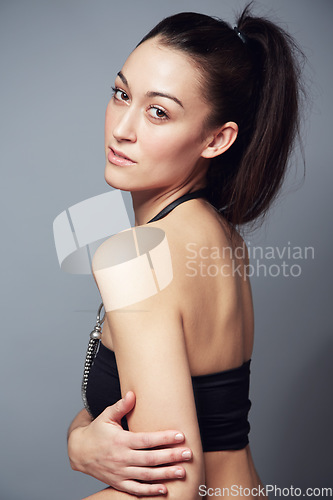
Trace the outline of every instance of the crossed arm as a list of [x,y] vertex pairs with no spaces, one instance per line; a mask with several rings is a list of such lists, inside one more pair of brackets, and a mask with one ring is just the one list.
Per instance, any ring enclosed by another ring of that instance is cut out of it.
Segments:
[[[194,458],[184,465],[186,476],[183,480],[169,480],[167,486],[169,499],[194,500],[198,499],[199,485],[204,483],[204,464],[190,372],[188,362],[181,316],[172,294],[172,286],[150,298],[128,307],[106,313],[116,355],[121,387],[123,396],[128,391],[133,391],[137,398],[135,408],[127,418],[130,430],[135,432],[154,431],[161,431],[169,429],[182,429],[186,437],[185,445],[192,450]],[[120,499],[133,498],[133,496],[113,489],[106,489],[88,498],[92,499]]]
[[[139,268],[134,270],[134,283],[131,265],[117,267],[111,258],[119,252],[119,243],[126,256],[129,250],[133,249],[133,241],[127,249],[128,242],[125,237],[125,248],[120,237],[105,241],[95,253],[92,267],[95,280],[103,301],[106,313],[106,321],[112,334],[112,342],[117,361],[122,397],[128,392],[135,394],[136,400],[134,408],[127,415],[129,430],[140,435],[157,432],[163,434],[170,429],[180,429],[185,435],[184,447],[191,450],[191,460],[181,463],[186,475],[183,479],[171,478],[163,485],[169,499],[195,500],[199,499],[199,485],[205,483],[203,454],[197,418],[191,377],[187,355],[181,310],[179,305],[185,289],[179,272],[173,273],[173,279],[169,285],[153,295],[140,301],[141,297],[147,297],[146,291],[151,289],[151,271],[142,264],[141,255],[139,260]],[[138,490],[122,488],[122,492],[112,488],[108,488],[89,497],[90,500],[115,499],[129,499],[136,495],[142,495],[142,483],[137,482]],[[168,268],[168,257],[164,263],[166,248],[163,253],[154,254],[154,264],[163,275],[163,268]],[[169,234],[173,243],[173,264],[179,265],[177,235]],[[164,466],[171,465],[164,460],[170,456],[170,448],[163,450],[164,446],[160,446],[153,452],[156,458],[157,454],[166,453],[160,463]],[[118,294],[122,297],[139,297],[135,303],[120,308]],[[156,467],[148,467],[147,477],[137,476],[138,481],[157,483],[158,479],[151,481],[152,468],[156,474]],[[86,428],[92,428],[97,420],[96,427],[105,416],[105,411]],[[135,460],[142,453],[149,453],[145,450],[140,453],[135,449]],[[174,465],[177,465],[179,449],[177,447]],[[150,234],[142,236],[149,238],[140,244],[150,242]],[[134,454],[127,446],[127,450],[134,459]],[[139,288],[139,295],[131,293]],[[146,498],[157,498],[148,495],[144,494]],[[124,431],[117,429],[124,437]],[[136,475],[128,475],[132,480]],[[133,238],[137,236],[134,230]]]
[[[161,482],[171,478],[178,479],[185,477],[185,470],[179,463],[191,459],[193,453],[188,448],[181,446],[184,440],[184,434],[174,430],[144,433],[135,433],[122,430],[121,419],[132,410],[135,404],[135,396],[134,392],[128,392],[126,396],[113,405],[106,408],[94,421],[85,409],[81,410],[74,419],[68,430],[68,453],[72,469],[92,476],[116,489],[133,495],[138,494],[142,496],[166,494],[168,488]],[[187,456],[183,457],[183,452],[187,452]]]

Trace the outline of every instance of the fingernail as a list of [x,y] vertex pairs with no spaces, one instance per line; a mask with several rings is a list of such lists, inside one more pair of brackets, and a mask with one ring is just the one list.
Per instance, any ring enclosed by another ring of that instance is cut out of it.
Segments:
[[184,475],[184,471],[182,469],[178,469],[177,471],[176,469],[175,476],[179,477],[183,477]]
[[182,454],[182,457],[187,459],[191,458],[191,452],[187,450],[188,451],[184,451]]
[[159,489],[158,492],[161,494],[165,494],[164,490],[163,489]]
[[182,433],[178,433],[175,435],[175,439],[179,441],[182,441],[184,439],[184,435]]

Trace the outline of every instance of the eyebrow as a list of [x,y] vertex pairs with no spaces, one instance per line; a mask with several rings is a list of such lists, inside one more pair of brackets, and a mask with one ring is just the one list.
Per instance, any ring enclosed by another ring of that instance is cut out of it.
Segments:
[[148,97],[155,97],[157,96],[167,98],[172,100],[182,107],[183,109],[184,107],[181,101],[177,98],[169,94],[161,92],[154,91],[150,91],[146,93],[147,98]]
[[[183,109],[184,107],[181,101],[177,98],[167,93],[155,91],[148,91],[146,94],[147,97],[158,97],[156,96],[167,98],[172,100],[182,107]],[[128,87],[129,87],[128,81],[121,71],[120,70],[117,74],[124,84]]]
[[124,84],[129,87],[128,82],[126,78],[120,70],[117,74]]

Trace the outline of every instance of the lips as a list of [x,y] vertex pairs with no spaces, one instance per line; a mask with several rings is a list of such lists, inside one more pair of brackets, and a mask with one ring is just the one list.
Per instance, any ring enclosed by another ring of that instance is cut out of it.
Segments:
[[118,157],[126,159],[134,163],[134,160],[133,160],[121,152],[115,149],[110,147],[110,148],[117,157],[118,155]]
[[136,163],[135,161],[130,158],[120,151],[117,150],[113,148],[109,147],[108,160],[111,163],[120,166],[126,166],[131,165]]

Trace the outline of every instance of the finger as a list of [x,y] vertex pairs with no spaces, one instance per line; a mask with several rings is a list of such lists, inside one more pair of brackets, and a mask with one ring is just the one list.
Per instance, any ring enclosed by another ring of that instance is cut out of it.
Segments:
[[126,393],[125,397],[119,400],[113,405],[108,407],[102,412],[103,418],[106,418],[108,420],[114,421],[120,424],[123,416],[124,416],[132,410],[135,404],[135,394],[131,391]]
[[134,495],[139,496],[150,496],[167,495],[167,489],[164,484],[147,484],[129,480],[125,480],[121,485],[121,491]]
[[145,432],[139,432],[135,433],[127,432],[128,446],[133,449],[144,449],[151,448],[159,446],[165,446],[182,443],[185,439],[184,434],[178,431],[172,430],[167,431]]
[[167,480],[184,478],[186,474],[184,467],[178,466],[171,466],[167,467],[130,467],[125,471],[131,479],[135,479],[146,482],[155,481]]
[[142,466],[151,467],[157,465],[169,464],[171,463],[188,461],[192,459],[192,451],[188,448],[170,448],[168,449],[143,451],[139,450],[131,450],[128,456],[128,460],[127,464],[134,466]]

